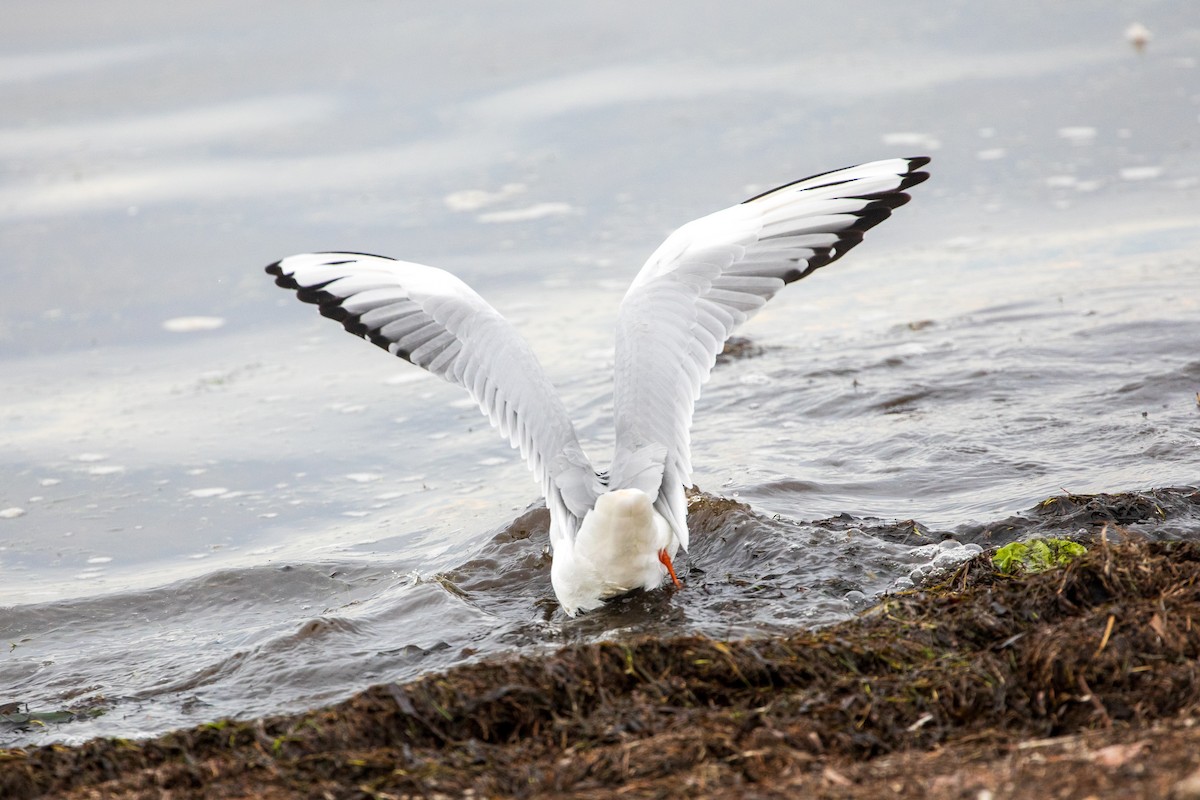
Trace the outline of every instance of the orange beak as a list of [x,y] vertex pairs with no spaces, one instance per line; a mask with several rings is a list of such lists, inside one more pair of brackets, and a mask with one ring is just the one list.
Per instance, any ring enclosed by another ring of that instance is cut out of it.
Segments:
[[676,575],[670,557],[665,549],[661,549],[658,554],[659,560],[666,568],[673,582],[676,589],[681,589],[683,585]]

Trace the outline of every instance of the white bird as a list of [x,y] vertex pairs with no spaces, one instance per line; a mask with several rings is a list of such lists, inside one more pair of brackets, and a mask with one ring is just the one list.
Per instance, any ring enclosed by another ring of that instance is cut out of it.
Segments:
[[609,470],[597,473],[583,451],[566,410],[527,343],[499,313],[457,277],[437,268],[360,253],[295,254],[265,268],[277,281],[353,333],[465,389],[496,428],[518,448],[539,481],[550,513],[551,579],[557,599],[568,616],[602,606],[605,600],[637,589],[655,590],[669,579],[680,588],[671,559],[689,544],[685,490],[691,475],[689,430],[697,397],[729,335],[784,286],[841,257],[910,197],[903,191],[927,179],[925,156],[877,161],[795,181],[684,225],[668,237],[639,271],[620,304],[617,326],[614,386],[615,453]]

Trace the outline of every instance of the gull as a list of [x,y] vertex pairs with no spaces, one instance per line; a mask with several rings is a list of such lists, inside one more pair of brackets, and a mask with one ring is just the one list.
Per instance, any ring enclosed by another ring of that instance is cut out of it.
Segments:
[[925,156],[876,161],[796,180],[684,225],[669,236],[638,272],[618,308],[614,371],[615,454],[607,471],[597,471],[584,453],[566,409],[527,342],[492,306],[456,276],[434,267],[349,251],[292,255],[265,268],[279,286],[287,288],[356,335],[468,391],[492,425],[520,451],[540,485],[550,514],[551,584],[567,616],[599,608],[608,599],[639,589],[656,590],[668,582],[681,589],[672,559],[689,545],[685,489],[691,481],[690,429],[696,400],[731,332],[785,286],[840,258],[909,198],[905,190],[927,179]]

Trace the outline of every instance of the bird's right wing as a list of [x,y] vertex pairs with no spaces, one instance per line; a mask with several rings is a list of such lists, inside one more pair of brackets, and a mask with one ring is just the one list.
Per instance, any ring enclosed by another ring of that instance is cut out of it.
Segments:
[[623,299],[618,318],[614,388],[616,451],[609,481],[611,488],[638,488],[657,498],[654,507],[668,520],[686,550],[688,543],[684,489],[690,481],[690,428],[694,404],[718,354],[734,328],[754,314],[780,289],[842,256],[861,241],[865,231],[879,223],[910,198],[903,192],[929,176],[920,170],[930,159],[918,156],[874,162],[801,179],[684,225],[672,234],[646,262]]
[[300,300],[317,305],[322,314],[340,322],[346,330],[467,390],[493,425],[519,449],[542,487],[553,518],[564,527],[558,533],[572,537],[598,494],[597,477],[579,442],[562,402],[527,343],[496,310],[458,278],[443,270],[378,256],[350,253],[319,253],[290,256],[265,268],[279,286],[294,290]]

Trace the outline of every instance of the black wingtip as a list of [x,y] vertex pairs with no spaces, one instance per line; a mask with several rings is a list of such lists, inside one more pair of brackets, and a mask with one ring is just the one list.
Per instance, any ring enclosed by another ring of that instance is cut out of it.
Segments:
[[931,162],[931,157],[925,156],[906,157],[910,171],[904,176],[898,191],[903,191],[924,182],[929,179],[930,173],[918,170]]
[[[909,170],[900,174],[901,182],[896,189],[880,194],[879,197],[891,196],[895,192],[901,192],[908,188],[921,183],[929,178],[929,173],[916,171],[930,162],[931,158],[927,156],[902,157]],[[802,178],[770,189],[745,200],[740,204],[747,204],[794,185],[837,173],[854,167],[845,167]],[[850,181],[831,181],[824,185],[831,186]]]
[[331,298],[326,292],[324,299],[323,297],[318,309],[321,315],[339,322],[346,322],[349,316],[349,312],[340,305],[336,304],[338,300],[337,298]]
[[885,207],[893,210],[906,204],[911,201],[911,196],[901,191],[895,191],[897,192],[881,195],[874,199],[870,208]]
[[[355,257],[359,256],[391,261],[396,261],[396,259],[386,256],[345,250],[339,251],[321,251],[313,254],[316,255],[341,255]],[[282,267],[282,259],[268,265],[263,269],[267,273],[279,277],[286,277]],[[328,261],[327,265],[335,265],[349,263],[354,259],[352,258],[339,261]],[[282,287],[285,284],[279,283]]]
[[930,178],[930,173],[921,171],[906,174],[897,190],[901,192],[926,181]]
[[860,213],[858,221],[851,227],[857,232],[862,233],[878,225],[890,217],[892,212],[891,206],[883,205],[871,208],[864,213]]
[[291,290],[298,290],[301,288],[292,275],[284,272],[281,266],[282,261],[277,261],[264,268],[266,273],[275,277],[274,283],[279,287]]
[[[320,314],[340,323],[347,332],[367,340],[390,353],[393,342],[362,322],[361,315],[350,311],[342,305],[345,299],[329,292],[324,289],[339,278],[332,278],[323,282],[306,286],[301,286],[291,271],[286,272],[282,266],[282,259],[266,266],[263,270],[268,274],[274,276],[276,285],[295,292],[296,298],[303,302],[316,305]],[[326,259],[324,266],[333,266],[352,263],[359,256],[397,261],[389,257],[349,251],[331,251],[313,255],[344,256],[350,257],[338,260]],[[410,351],[401,349],[394,352],[397,356],[411,362]]]
[[293,279],[288,276],[288,284],[278,284],[295,290],[298,299],[306,303],[320,305],[331,302],[340,302],[340,299],[333,296],[329,293],[324,291],[324,287],[328,285],[331,281],[306,287],[302,287]]
[[[347,250],[337,250],[335,251],[317,251],[315,255],[338,255],[359,256],[391,261],[396,261],[397,259],[387,256],[376,254]],[[328,262],[332,264],[343,263],[350,263],[347,261],[339,262]]]

